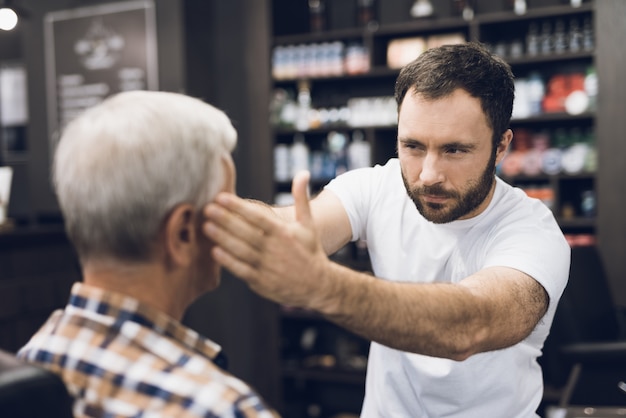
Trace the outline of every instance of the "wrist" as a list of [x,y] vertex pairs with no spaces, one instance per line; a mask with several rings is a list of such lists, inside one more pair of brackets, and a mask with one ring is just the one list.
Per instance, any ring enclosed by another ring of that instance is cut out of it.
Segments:
[[342,289],[342,278],[341,269],[346,267],[344,267],[326,258],[322,269],[318,278],[318,282],[317,291],[310,300],[310,309],[311,309],[325,316],[331,316],[339,314],[343,304]]
[[360,310],[359,302],[368,300],[366,294],[369,292],[371,281],[375,279],[372,275],[356,271],[335,262],[328,260],[322,276],[322,287],[324,290],[320,292],[314,310],[326,317],[335,319],[344,318],[351,315],[354,310]]

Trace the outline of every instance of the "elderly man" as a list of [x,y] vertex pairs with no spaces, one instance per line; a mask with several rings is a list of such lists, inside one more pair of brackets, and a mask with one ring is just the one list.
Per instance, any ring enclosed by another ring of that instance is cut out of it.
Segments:
[[19,354],[20,358],[59,373],[75,399],[74,416],[181,417],[271,417],[276,416],[249,386],[221,369],[220,346],[179,323],[188,306],[201,295],[216,288],[220,282],[220,267],[208,254],[214,244],[201,233],[202,209],[219,192],[234,192],[235,168],[230,153],[236,144],[236,133],[225,113],[199,100],[176,93],[138,91],[119,94],[86,111],[68,125],[56,150],[54,164],[54,185],[66,224],[66,230],[80,258],[84,281],[74,284],[66,309],[54,313]]

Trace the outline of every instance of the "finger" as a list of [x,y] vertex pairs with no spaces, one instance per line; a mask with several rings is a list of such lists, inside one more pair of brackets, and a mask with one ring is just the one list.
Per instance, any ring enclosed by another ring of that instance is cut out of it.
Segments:
[[[247,219],[229,211],[218,204],[210,203],[205,208],[204,213],[206,217],[203,227],[205,234],[215,241],[221,244],[223,240],[231,238],[245,242],[254,247],[259,248],[262,244],[263,231],[251,223]],[[226,231],[222,235],[220,231]]]
[[241,261],[245,260],[245,262],[251,265],[258,265],[259,260],[261,259],[259,250],[247,240],[236,236],[213,222],[207,222],[204,226],[205,233],[211,241],[225,253]]
[[310,173],[307,171],[299,171],[294,177],[292,184],[292,194],[294,198],[295,216],[296,221],[306,226],[313,226],[313,222],[310,208],[308,192],[308,185],[310,177]]
[[247,282],[253,280],[256,276],[256,270],[249,264],[237,258],[220,247],[214,247],[211,251],[213,259],[220,265],[225,268],[233,274]]
[[230,193],[219,193],[215,199],[215,203],[221,206],[233,214],[237,215],[251,226],[260,230],[263,232],[268,233],[280,228],[280,220],[272,211],[262,204],[252,201],[248,201]]

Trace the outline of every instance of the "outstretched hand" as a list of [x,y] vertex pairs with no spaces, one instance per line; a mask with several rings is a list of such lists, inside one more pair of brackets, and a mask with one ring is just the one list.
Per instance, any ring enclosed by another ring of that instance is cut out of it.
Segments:
[[258,294],[282,304],[316,309],[324,300],[324,284],[329,282],[329,261],[323,249],[316,231],[310,207],[307,190],[310,175],[307,171],[296,174],[292,184],[292,192],[294,197],[295,221],[286,221],[281,219],[269,208],[262,204],[242,199],[230,193],[219,193],[214,202],[206,206],[205,213],[207,220],[204,226],[204,232],[215,244],[211,254],[217,262],[244,281]]

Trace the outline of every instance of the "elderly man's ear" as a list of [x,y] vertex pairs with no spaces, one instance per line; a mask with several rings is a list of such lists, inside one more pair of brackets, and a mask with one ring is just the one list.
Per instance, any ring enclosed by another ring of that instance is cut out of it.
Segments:
[[234,163],[232,158],[230,154],[226,153],[222,155],[221,160],[223,168],[224,176],[224,182],[223,187],[221,191],[235,193],[236,187],[236,171]]
[[186,203],[176,206],[168,216],[165,223],[164,232],[164,249],[168,266],[173,267],[182,267],[190,265],[194,260],[197,252],[196,245],[198,237],[197,224],[197,214],[194,206],[190,204]]

